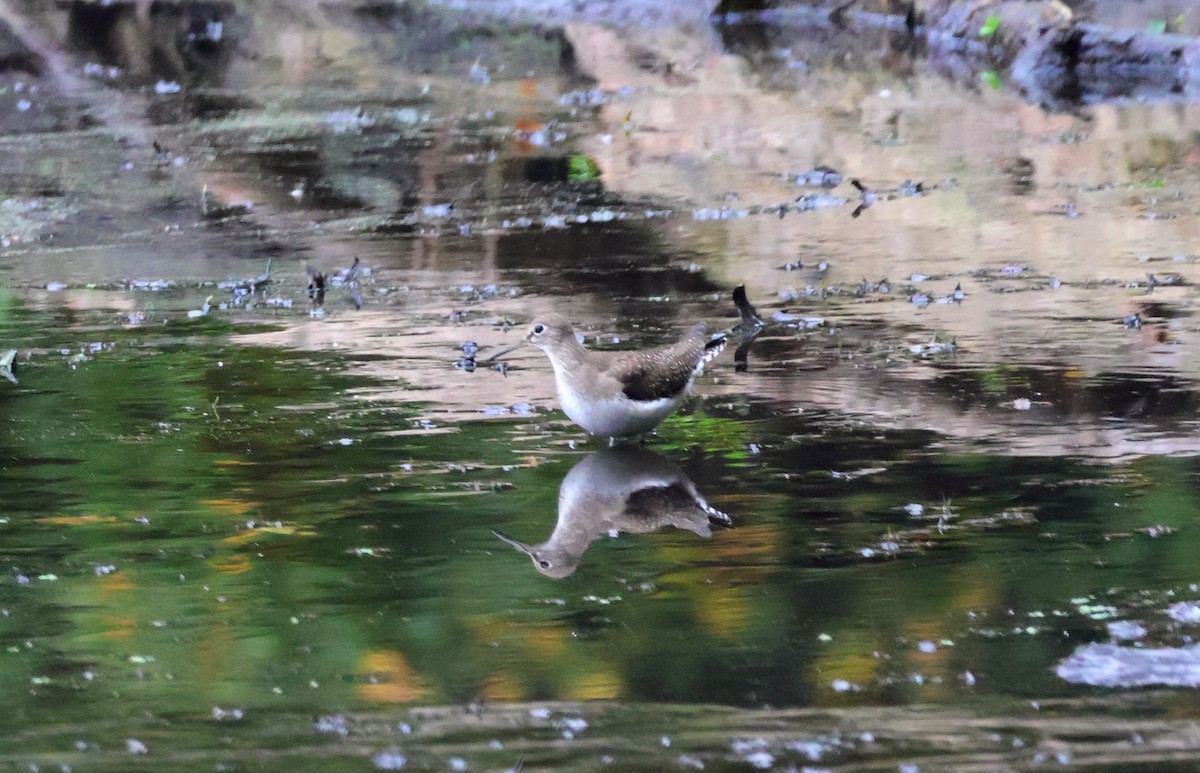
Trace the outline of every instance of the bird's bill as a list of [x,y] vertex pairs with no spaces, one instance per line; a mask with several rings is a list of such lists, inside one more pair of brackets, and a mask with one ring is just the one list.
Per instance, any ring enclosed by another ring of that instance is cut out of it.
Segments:
[[523,339],[510,346],[492,354],[484,360],[480,360],[478,364],[486,364],[497,360],[503,356],[510,353],[524,345],[526,341]]
[[517,541],[493,529],[492,533],[503,542],[513,547],[526,555],[532,555],[532,549],[528,544]]

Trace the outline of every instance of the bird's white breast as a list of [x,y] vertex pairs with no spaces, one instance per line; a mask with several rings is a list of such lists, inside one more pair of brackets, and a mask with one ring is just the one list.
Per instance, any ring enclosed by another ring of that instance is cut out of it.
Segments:
[[556,388],[561,407],[570,419],[593,435],[605,437],[618,437],[638,434],[650,431],[675,410],[683,400],[686,390],[677,397],[645,401],[630,400],[622,394],[609,398],[584,400],[556,371]]

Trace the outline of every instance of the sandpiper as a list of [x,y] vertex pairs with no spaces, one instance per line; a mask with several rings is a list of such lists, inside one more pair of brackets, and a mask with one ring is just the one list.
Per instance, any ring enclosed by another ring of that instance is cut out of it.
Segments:
[[562,408],[569,418],[591,434],[603,437],[626,437],[649,432],[682,404],[705,365],[723,350],[728,337],[707,338],[704,323],[698,323],[675,343],[657,348],[634,351],[594,351],[586,349],[578,340],[570,323],[563,316],[552,314],[533,320],[525,338],[547,354],[554,369],[557,394]]
[[710,537],[714,526],[729,527],[733,525],[731,517],[710,505],[682,470],[664,457],[638,446],[623,445],[593,453],[574,466],[562,481],[559,491],[556,523],[550,536],[540,544],[522,543],[493,530],[495,536],[529,556],[537,570],[548,577],[562,579],[576,570],[589,546],[600,538],[621,533],[642,534],[670,527],[688,531],[704,538]]

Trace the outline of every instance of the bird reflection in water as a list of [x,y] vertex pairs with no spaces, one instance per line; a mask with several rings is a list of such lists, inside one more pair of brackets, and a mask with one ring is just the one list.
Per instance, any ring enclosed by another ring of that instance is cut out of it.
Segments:
[[498,538],[529,556],[537,570],[548,577],[559,579],[569,576],[576,570],[590,544],[599,538],[622,533],[648,533],[670,526],[707,538],[711,536],[713,526],[732,527],[731,518],[707,503],[681,469],[661,455],[634,445],[616,445],[591,454],[575,465],[565,477],[559,489],[557,521],[551,535],[541,544],[526,544],[494,531]]

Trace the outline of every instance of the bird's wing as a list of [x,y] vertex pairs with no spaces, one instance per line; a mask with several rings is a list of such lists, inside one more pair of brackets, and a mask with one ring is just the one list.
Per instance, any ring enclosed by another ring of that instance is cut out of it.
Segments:
[[614,357],[607,373],[618,381],[626,398],[637,401],[652,401],[676,396],[686,388],[700,366],[705,362],[706,348],[704,337],[704,324],[700,323],[695,326],[679,341],[667,347],[620,354]]

